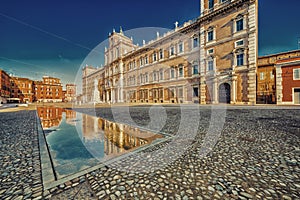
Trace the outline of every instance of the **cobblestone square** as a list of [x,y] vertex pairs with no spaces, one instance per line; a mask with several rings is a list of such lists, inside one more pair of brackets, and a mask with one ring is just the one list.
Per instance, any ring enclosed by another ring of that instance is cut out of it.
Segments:
[[[227,106],[225,121],[215,146],[205,154],[201,154],[212,119],[213,108],[209,106],[184,106],[184,110],[178,106],[165,106],[158,108],[163,110],[167,117],[162,129],[158,130],[153,126],[154,131],[160,131],[174,136],[175,140],[180,141],[171,146],[172,140],[152,146],[87,174],[48,190],[43,191],[35,111],[24,111],[9,113],[0,113],[0,145],[1,150],[0,173],[0,199],[124,199],[300,199],[300,147],[299,143],[300,131],[300,109],[296,107],[239,107]],[[148,127],[153,110],[151,106],[137,106],[128,108],[132,121],[127,117],[127,108],[123,107],[112,108],[77,109],[77,111],[93,115],[122,123],[134,123],[134,125]],[[195,137],[189,137],[189,128],[192,132],[193,127],[180,128],[182,124],[190,124],[186,120],[192,121],[196,112],[200,113],[200,122]],[[175,136],[181,134],[179,130],[185,130],[187,141]],[[190,113],[190,119],[182,119],[182,112]],[[188,145],[177,146],[179,143]],[[164,154],[160,149],[166,150]]]

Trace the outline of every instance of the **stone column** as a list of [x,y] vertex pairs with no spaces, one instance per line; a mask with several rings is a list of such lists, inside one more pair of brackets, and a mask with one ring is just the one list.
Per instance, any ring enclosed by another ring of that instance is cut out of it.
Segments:
[[237,95],[237,77],[234,75],[233,74],[232,81],[232,91],[231,104],[235,104],[236,103]]
[[[201,25],[200,30],[200,46],[199,63],[200,81],[200,89],[199,87],[200,93],[200,104],[206,104],[206,78],[205,76],[206,70],[205,55],[206,57],[205,42],[205,29],[204,25]],[[201,8],[200,15],[204,10],[204,3],[201,3]]]
[[107,91],[106,94],[106,100],[108,104],[109,102],[109,91]]
[[200,79],[200,89],[199,87],[200,93],[200,102],[198,103],[202,104],[206,104],[206,80],[205,76],[201,76]]
[[257,3],[252,3],[249,7],[248,21],[249,31],[249,35],[248,42],[249,40],[248,49],[249,47],[248,56],[248,63],[249,67],[248,78],[248,94],[249,104],[255,105],[256,103],[256,81],[257,69],[256,71],[257,65],[257,60],[258,54],[257,56],[258,48],[258,42],[257,37],[258,39],[258,32],[257,30],[258,22]]
[[218,104],[219,103],[218,98],[218,82],[216,77],[215,76],[213,83],[213,104]]
[[124,75],[123,64],[122,59],[119,64],[120,73],[120,77],[119,81],[120,81],[119,87],[120,85],[119,98],[119,102],[122,103],[124,102],[124,97],[123,93],[124,89]]

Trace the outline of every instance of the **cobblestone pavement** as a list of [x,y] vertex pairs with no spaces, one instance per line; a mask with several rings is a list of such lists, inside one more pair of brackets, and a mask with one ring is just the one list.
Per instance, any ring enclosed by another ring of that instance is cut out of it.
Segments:
[[23,112],[0,113],[0,187],[0,199],[42,199],[42,194],[41,171],[39,156],[38,141],[36,127],[36,116],[35,111],[21,111]]
[[[171,140],[155,145],[96,170],[84,176],[80,184],[73,180],[68,183],[63,184],[44,193],[45,197],[53,199],[300,199],[300,109],[268,109],[228,108],[226,112],[226,121],[216,145],[206,156],[201,156],[203,146],[210,124],[212,112],[209,107],[200,108],[200,124],[196,136],[189,139],[188,143],[180,152],[176,150],[184,140],[173,144]],[[9,197],[15,199],[18,190],[24,191],[27,178],[21,179],[24,173],[20,173],[21,167],[13,164],[14,157],[18,150],[11,151],[10,147],[19,148],[23,141],[11,134],[13,133],[20,137],[31,138],[30,145],[26,145],[25,149],[35,149],[36,139],[36,134],[32,134],[35,125],[28,118],[24,119],[24,114],[15,116],[15,114],[0,114],[1,123],[1,181],[0,200]],[[166,107],[167,121],[161,132],[178,135],[180,130],[181,112],[178,107]],[[130,114],[136,124],[140,126],[147,126],[150,121],[149,112],[149,107],[130,107]],[[111,110],[107,108],[97,108],[95,113],[93,109],[78,110],[83,112],[114,120]],[[120,107],[117,111],[120,121],[127,123],[133,123],[127,118],[126,109]],[[4,173],[8,173],[9,167],[15,169],[8,188],[3,182],[9,182]],[[182,121],[181,123],[186,123],[193,120],[194,107],[186,107],[185,111],[191,113],[190,118]],[[13,123],[21,129],[12,128],[6,118],[16,118]],[[27,156],[20,156],[20,162],[28,163]],[[29,178],[31,185],[38,179]],[[159,149],[171,150],[164,154]],[[175,147],[167,149],[171,144]],[[23,150],[19,153],[27,155]],[[9,193],[14,186],[16,189]],[[2,125],[2,120],[7,124]],[[24,121],[30,123],[25,125]],[[73,183],[74,187],[70,187]]]

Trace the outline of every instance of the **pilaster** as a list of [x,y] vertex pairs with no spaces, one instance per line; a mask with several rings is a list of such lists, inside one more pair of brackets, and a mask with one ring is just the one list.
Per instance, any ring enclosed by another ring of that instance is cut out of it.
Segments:
[[276,66],[276,93],[277,103],[278,105],[282,104],[283,94],[282,77],[282,70],[281,66]]

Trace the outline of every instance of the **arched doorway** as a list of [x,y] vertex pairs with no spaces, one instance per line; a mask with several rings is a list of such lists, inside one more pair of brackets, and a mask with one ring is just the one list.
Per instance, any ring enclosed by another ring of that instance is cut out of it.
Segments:
[[223,103],[230,104],[231,98],[231,89],[229,84],[228,83],[224,83],[220,85],[219,88],[219,103]]

